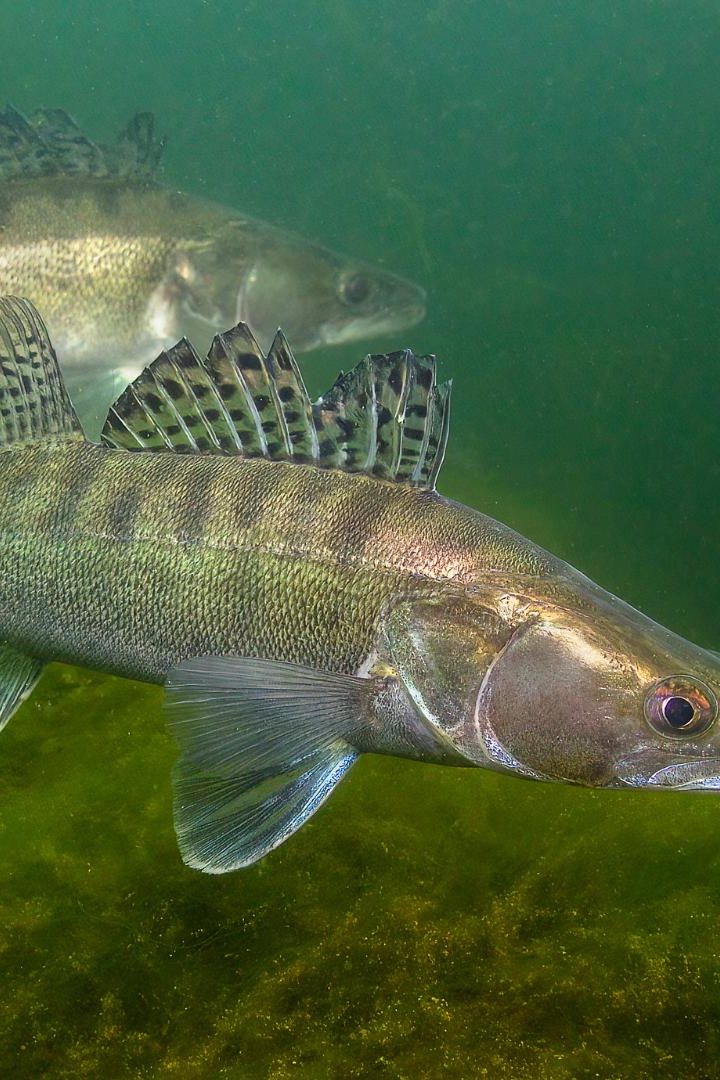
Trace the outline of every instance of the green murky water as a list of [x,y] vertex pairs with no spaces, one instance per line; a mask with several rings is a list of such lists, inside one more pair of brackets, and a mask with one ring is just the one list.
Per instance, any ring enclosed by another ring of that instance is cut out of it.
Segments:
[[[719,216],[717,208],[720,12],[705,0],[410,2],[151,3],[39,2],[28,8],[1,0],[3,36],[0,95],[22,109],[61,104],[107,138],[138,108],[153,109],[170,137],[165,176],[170,184],[218,199],[404,273],[429,287],[429,318],[397,342],[436,351],[456,387],[453,433],[440,489],[503,519],[674,629],[705,645],[718,647]],[[364,759],[310,825],[258,867],[218,880],[183,867],[172,833],[169,776],[174,747],[162,729],[155,690],[57,666],[3,735],[0,777],[0,1072],[5,1076],[352,1077],[713,1077],[720,1073],[720,802],[713,796],[586,792],[392,760]],[[352,348],[307,358],[308,382],[317,392],[359,353]]]

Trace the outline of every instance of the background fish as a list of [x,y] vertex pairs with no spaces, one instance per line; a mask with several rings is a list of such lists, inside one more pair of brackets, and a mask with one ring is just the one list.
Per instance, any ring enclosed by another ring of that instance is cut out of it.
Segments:
[[300,351],[390,333],[412,325],[424,317],[424,292],[412,283],[221,206],[163,188],[154,182],[165,142],[155,135],[152,115],[137,113],[114,146],[102,146],[89,139],[63,109],[39,109],[29,120],[9,105],[0,115],[0,291],[30,296],[42,309],[63,357],[67,380],[85,416],[102,401],[105,410],[116,393],[154,354],[191,330],[199,320],[217,330],[241,320],[250,324],[261,342],[268,345],[280,321]]
[[215,338],[204,361],[186,340],[155,359],[110,409],[99,446],[86,441],[66,393],[47,334],[36,312],[24,301],[0,300],[0,502],[3,518],[0,547],[0,727],[34,686],[46,661],[57,659],[165,686],[168,720],[182,750],[175,772],[175,823],[183,856],[190,865],[214,874],[249,865],[279,845],[312,815],[364,751],[454,766],[478,766],[533,779],[609,788],[720,789],[720,657],[679,638],[588,581],[582,574],[493,519],[438,495],[434,489],[447,441],[450,386],[435,383],[435,359],[404,352],[366,358],[312,406],[284,337],[278,334],[266,356],[243,323]]

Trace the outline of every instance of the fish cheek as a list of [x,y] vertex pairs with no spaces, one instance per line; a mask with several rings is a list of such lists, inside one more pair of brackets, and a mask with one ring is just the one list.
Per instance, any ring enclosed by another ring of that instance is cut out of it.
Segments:
[[215,331],[227,328],[235,322],[238,290],[245,270],[245,266],[230,253],[210,243],[198,244],[175,252],[170,276],[176,284],[185,316],[209,326]]
[[473,735],[472,728],[475,704],[484,676],[510,636],[511,630],[493,610],[462,597],[421,599],[393,605],[383,624],[380,653],[388,658],[423,721],[454,754],[470,759],[469,764],[475,763],[471,747]]
[[614,686],[615,678],[611,656],[572,630],[559,630],[540,621],[520,629],[492,667],[478,697],[476,716],[478,737],[497,763],[510,770],[534,778],[598,786],[608,781],[614,762],[621,751],[624,726],[618,722],[617,707],[625,692]]
[[268,345],[280,325],[296,351],[301,352],[322,343],[322,326],[335,316],[338,305],[334,299],[332,267],[326,266],[324,260],[317,257],[311,245],[305,252],[289,243],[286,247],[269,247],[267,251],[256,252],[251,265],[238,283],[237,304],[237,316],[249,324],[261,344]]

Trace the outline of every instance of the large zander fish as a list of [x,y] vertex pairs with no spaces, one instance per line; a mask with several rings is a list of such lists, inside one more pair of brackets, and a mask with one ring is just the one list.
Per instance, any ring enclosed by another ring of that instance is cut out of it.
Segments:
[[182,749],[175,773],[175,823],[183,857],[191,866],[217,873],[253,863],[287,838],[319,807],[362,752],[384,753],[454,766],[480,766],[525,777],[598,787],[720,789],[719,657],[670,633],[510,529],[434,492],[448,431],[449,386],[435,384],[435,359],[404,352],[368,357],[312,405],[283,335],[277,334],[266,356],[244,324],[216,337],[205,360],[185,340],[158,357],[115,402],[97,446],[85,440],[64,387],[46,331],[30,303],[6,298],[0,311],[0,727],[32,688],[47,660],[60,660],[165,686],[168,722]]
[[[40,109],[28,120],[10,106],[0,112],[0,292],[30,296],[41,308],[63,357],[66,377],[84,408],[89,377],[105,400],[105,411],[115,395],[159,350],[169,346],[201,319],[216,332],[243,319],[266,345],[280,323],[300,351],[407,329],[423,317],[425,297],[423,290],[402,278],[340,255],[236,211],[161,187],[154,181],[165,142],[155,136],[152,114],[136,114],[115,145],[105,147],[90,140],[63,109]],[[106,376],[104,390],[97,381],[103,372]]]

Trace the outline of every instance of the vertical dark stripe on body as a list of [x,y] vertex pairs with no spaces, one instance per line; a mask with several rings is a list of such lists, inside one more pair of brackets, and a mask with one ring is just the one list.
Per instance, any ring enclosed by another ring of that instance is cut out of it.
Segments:
[[84,504],[97,502],[98,508],[102,505],[94,488],[97,480],[106,471],[108,458],[99,452],[93,455],[85,453],[70,459],[70,467],[58,474],[58,485],[61,489],[54,507],[50,508],[37,524],[50,535],[76,528]]
[[234,477],[232,488],[223,489],[223,495],[227,497],[224,508],[228,529],[239,538],[244,538],[249,530],[261,529],[268,519],[272,520],[276,517],[278,505],[277,490],[283,479],[281,467],[277,469],[268,468],[266,463],[254,460],[247,463],[245,470]]
[[142,491],[138,483],[131,483],[117,494],[110,505],[107,525],[107,529],[110,534],[126,540],[132,540],[134,536],[136,523],[140,509]]
[[198,543],[205,538],[212,515],[214,501],[213,496],[214,488],[211,470],[203,468],[189,468],[183,476],[180,472],[176,480],[179,495],[178,504],[179,517],[178,524],[178,533],[186,543]]

